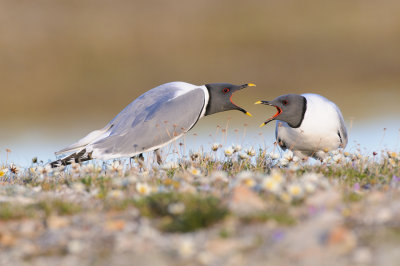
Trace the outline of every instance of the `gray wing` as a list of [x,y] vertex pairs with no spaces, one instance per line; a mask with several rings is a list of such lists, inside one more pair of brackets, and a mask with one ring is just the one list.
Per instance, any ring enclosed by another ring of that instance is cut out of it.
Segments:
[[279,133],[279,127],[280,127],[284,126],[281,124],[285,123],[285,122],[278,120],[276,121],[275,132],[275,138],[277,143],[280,147],[281,149],[285,151],[287,148],[286,143],[280,138]]
[[90,145],[93,150],[93,156],[100,158],[111,158],[127,156],[132,156],[139,153],[158,148],[166,144],[170,141],[188,131],[199,119],[205,104],[205,98],[204,91],[200,88],[196,88],[184,93],[177,97],[175,96],[179,88],[171,87],[167,88],[160,86],[142,95],[129,105],[109,123],[110,129],[110,135]]
[[339,109],[337,107],[337,110],[340,122],[340,126],[339,131],[338,133],[342,144],[342,148],[345,148],[347,146],[348,140],[348,136],[343,117]]

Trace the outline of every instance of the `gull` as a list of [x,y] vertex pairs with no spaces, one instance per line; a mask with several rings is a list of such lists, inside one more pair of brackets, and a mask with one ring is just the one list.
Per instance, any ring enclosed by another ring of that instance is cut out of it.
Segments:
[[[195,126],[198,121],[205,116],[229,110],[238,110],[247,115],[252,116],[247,111],[233,103],[232,96],[235,92],[244,88],[255,86],[251,83],[240,85],[235,85],[228,83],[213,83],[202,85],[195,85],[184,82],[170,82],[156,87],[143,94],[132,102],[103,128],[92,132],[77,142],[55,153],[57,155],[73,153],[68,156],[52,162],[51,166],[67,165],[73,162],[81,162],[93,159],[107,160],[124,157],[142,156],[143,152],[155,151],[179,138]],[[161,164],[161,160],[158,154],[157,161]]]
[[293,151],[295,155],[301,158],[308,157],[313,157],[317,159],[324,159],[327,152],[346,147],[348,140],[347,132],[342,114],[340,110],[335,103],[320,95],[311,93],[305,94],[289,94],[280,96],[271,101],[259,101],[254,104],[262,104],[276,107],[277,113],[259,126],[261,127],[276,119],[276,125],[275,134],[278,145],[284,150],[288,149]]

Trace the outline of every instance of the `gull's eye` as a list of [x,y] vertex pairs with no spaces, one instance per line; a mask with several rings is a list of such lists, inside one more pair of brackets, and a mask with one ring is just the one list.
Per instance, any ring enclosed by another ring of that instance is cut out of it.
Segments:
[[288,101],[286,100],[282,100],[282,104],[285,105],[289,104],[288,103]]
[[225,94],[229,92],[231,90],[228,88],[223,88],[222,92],[223,90],[223,94],[224,92]]

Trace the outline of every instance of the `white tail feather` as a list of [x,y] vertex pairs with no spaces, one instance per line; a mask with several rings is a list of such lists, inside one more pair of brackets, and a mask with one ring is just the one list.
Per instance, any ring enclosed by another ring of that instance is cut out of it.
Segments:
[[108,124],[105,128],[98,130],[93,131],[83,138],[81,139],[77,142],[59,151],[55,152],[55,155],[58,155],[66,153],[75,152],[81,150],[86,147],[86,146],[103,138],[108,136],[110,134],[106,132],[113,126]]

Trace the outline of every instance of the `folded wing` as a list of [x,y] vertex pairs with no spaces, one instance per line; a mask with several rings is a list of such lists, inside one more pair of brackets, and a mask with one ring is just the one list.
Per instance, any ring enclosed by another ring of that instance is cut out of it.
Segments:
[[162,85],[149,91],[138,98],[130,104],[113,119],[106,127],[101,130],[95,131],[71,146],[58,152],[58,154],[85,149],[92,157],[105,160],[115,158],[134,155],[159,148],[176,139],[193,127],[201,116],[204,108],[206,99],[204,89],[190,84],[177,82]]

